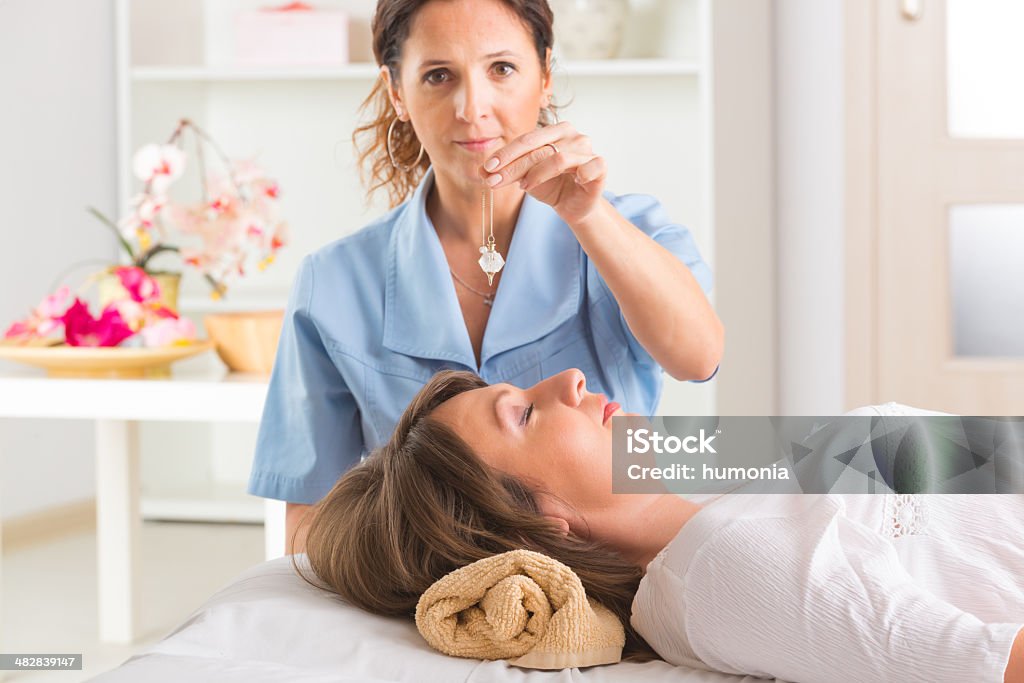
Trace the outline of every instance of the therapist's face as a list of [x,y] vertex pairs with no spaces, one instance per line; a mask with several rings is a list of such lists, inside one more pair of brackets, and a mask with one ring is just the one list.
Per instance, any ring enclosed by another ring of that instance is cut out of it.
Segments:
[[[437,172],[451,175],[455,181],[478,185],[483,175],[482,166],[492,153],[536,127],[540,110],[547,105],[551,82],[543,73],[537,52],[528,29],[515,13],[498,0],[435,0],[423,6],[414,17],[409,35],[403,46],[399,84],[392,84],[392,101],[403,120],[410,121]],[[461,142],[487,140],[485,144],[471,147]],[[388,68],[382,67],[383,76],[390,82]]]
[[[498,470],[519,479],[540,493],[542,513],[566,519],[574,532],[585,535],[587,530],[578,523],[591,513],[610,510],[621,498],[612,495],[612,420],[604,421],[605,396],[586,391],[586,379],[581,371],[572,368],[523,390],[509,384],[496,384],[458,394],[434,409],[432,416],[456,431],[483,461]],[[613,414],[624,415],[620,408]]]

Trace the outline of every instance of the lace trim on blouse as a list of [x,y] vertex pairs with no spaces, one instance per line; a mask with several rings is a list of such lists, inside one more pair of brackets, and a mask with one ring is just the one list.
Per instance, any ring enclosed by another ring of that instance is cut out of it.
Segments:
[[885,535],[894,538],[923,533],[927,522],[927,517],[925,504],[922,496],[911,494],[891,494],[887,496],[883,523]]

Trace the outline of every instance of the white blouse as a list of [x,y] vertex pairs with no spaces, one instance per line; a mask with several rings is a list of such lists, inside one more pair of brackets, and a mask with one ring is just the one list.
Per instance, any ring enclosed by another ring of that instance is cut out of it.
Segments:
[[656,651],[670,663],[730,673],[803,682],[910,680],[1002,682],[1013,640],[1024,625],[1024,495],[891,495],[725,494],[702,508],[648,567],[634,600],[631,623]]

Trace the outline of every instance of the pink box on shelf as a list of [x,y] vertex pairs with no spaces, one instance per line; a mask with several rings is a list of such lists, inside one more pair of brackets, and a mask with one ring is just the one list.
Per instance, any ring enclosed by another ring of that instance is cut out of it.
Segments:
[[249,66],[330,66],[348,63],[348,14],[339,11],[315,9],[305,3],[295,2],[288,5],[238,13],[235,17],[235,59],[237,64]]

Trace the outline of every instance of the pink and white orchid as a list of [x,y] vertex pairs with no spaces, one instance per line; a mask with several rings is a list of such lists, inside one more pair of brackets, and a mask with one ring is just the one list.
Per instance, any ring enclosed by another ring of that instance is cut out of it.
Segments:
[[250,267],[265,268],[275,259],[276,252],[288,242],[287,224],[277,218],[279,191],[277,182],[266,178],[262,169],[251,160],[232,164],[232,175],[214,174],[207,179],[206,190],[207,201],[189,205],[169,205],[162,217],[179,232],[191,238],[190,243],[181,245],[180,252],[184,262],[221,284],[244,275]]
[[[65,286],[45,298],[27,317],[8,326],[2,340],[24,343],[46,338],[62,328],[65,342],[72,346],[116,346],[137,334],[147,347],[189,343],[196,338],[194,324],[160,303],[161,291],[148,266],[153,257],[164,252],[177,252],[186,265],[197,270],[212,286],[214,299],[224,295],[227,281],[245,275],[254,266],[261,270],[274,261],[277,251],[288,243],[288,226],[278,215],[281,192],[277,182],[267,177],[262,168],[252,159],[234,161],[226,157],[208,135],[187,119],[181,119],[166,144],[147,144],[138,150],[132,160],[133,173],[144,183],[141,192],[133,196],[128,214],[116,222],[91,206],[88,210],[111,230],[132,263],[106,269],[89,279],[93,280],[105,273],[116,276],[126,293],[107,304],[96,318],[86,303]],[[171,184],[184,175],[186,160],[182,137],[187,130],[196,136],[200,150],[205,144],[220,158],[222,173],[207,173],[201,153],[197,157],[201,197],[190,203],[171,200],[167,193]],[[172,229],[185,239],[179,244],[168,244],[164,241]]]
[[176,145],[172,144],[159,145],[155,144],[149,144],[139,149],[133,158],[133,169],[136,176],[146,184],[148,190],[157,195],[164,195],[171,183],[183,174],[186,158],[184,151]]
[[[188,119],[182,119],[166,145],[150,144],[140,148],[133,158],[134,172],[145,183],[142,193],[134,196],[130,213],[115,224],[94,209],[94,214],[115,230],[122,245],[136,266],[145,269],[150,258],[163,251],[178,252],[185,264],[199,271],[212,286],[214,299],[223,296],[229,280],[242,276],[253,267],[263,270],[275,260],[276,252],[288,242],[287,224],[277,216],[281,191],[277,182],[267,177],[263,169],[253,159],[233,160],[226,158],[209,136]],[[192,203],[171,201],[167,194],[168,185],[183,174],[186,155],[181,145],[186,130],[196,135],[198,147],[209,146],[222,161],[220,172],[206,172],[202,155],[197,156],[202,186],[202,199]],[[185,238],[180,245],[168,245],[164,241],[172,230]]]

